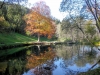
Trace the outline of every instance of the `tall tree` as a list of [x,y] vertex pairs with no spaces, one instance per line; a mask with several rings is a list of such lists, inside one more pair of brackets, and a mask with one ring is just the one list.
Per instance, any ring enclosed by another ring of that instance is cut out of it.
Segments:
[[40,41],[40,36],[43,35],[48,36],[48,38],[51,38],[52,36],[55,32],[55,26],[54,22],[50,19],[50,14],[47,13],[50,13],[50,9],[49,11],[45,9],[50,8],[48,6],[43,3],[45,2],[40,2],[38,6],[38,3],[36,3],[36,6],[32,7],[32,8],[29,14],[25,15],[24,18],[26,22],[27,26],[26,24],[25,30],[27,34],[28,32],[30,35],[37,34],[38,36],[38,41]]
[[100,34],[100,0],[84,0],[87,6],[89,11],[90,11],[94,18],[96,23],[96,26],[99,31]]
[[[87,13],[83,13],[83,10],[84,8],[84,11],[87,11],[87,8],[92,14],[91,13],[92,17],[92,19],[93,17],[96,23],[96,26],[100,34],[100,17],[99,19],[100,15],[100,0],[62,0],[60,7],[60,10],[63,11],[67,11],[72,15],[75,13],[76,14],[74,15],[78,15],[77,11],[80,11],[78,12],[82,13],[84,14],[83,15]],[[87,14],[89,15],[90,13]],[[71,12],[69,12],[69,11],[70,11]],[[82,14],[81,13],[81,15],[82,15]],[[73,12],[74,12],[74,13],[73,13]],[[72,14],[71,14],[71,13],[72,13]],[[89,16],[88,16],[88,17],[89,17]]]

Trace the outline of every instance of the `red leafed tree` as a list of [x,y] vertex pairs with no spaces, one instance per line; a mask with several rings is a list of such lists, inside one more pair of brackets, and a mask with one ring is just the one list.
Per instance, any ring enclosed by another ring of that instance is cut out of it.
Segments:
[[39,3],[35,3],[34,6],[34,8],[33,6],[29,14],[25,15],[24,18],[26,22],[27,26],[26,24],[25,30],[27,34],[27,31],[30,35],[37,34],[38,36],[38,41],[40,41],[40,36],[43,35],[48,36],[46,37],[51,38],[55,32],[55,25],[52,20],[51,18],[50,20],[50,11],[49,7],[44,3],[46,2],[37,2]]

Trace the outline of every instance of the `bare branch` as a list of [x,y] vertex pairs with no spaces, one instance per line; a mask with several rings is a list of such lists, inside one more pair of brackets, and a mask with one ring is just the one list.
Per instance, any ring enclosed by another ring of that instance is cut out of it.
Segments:
[[4,0],[2,4],[0,6],[0,10],[2,8],[5,3],[4,4],[5,0]]

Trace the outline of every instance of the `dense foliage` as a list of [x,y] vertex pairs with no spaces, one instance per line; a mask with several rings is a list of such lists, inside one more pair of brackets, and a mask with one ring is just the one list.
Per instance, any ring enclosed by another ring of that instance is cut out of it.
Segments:
[[38,42],[41,35],[43,35],[48,37],[49,38],[50,38],[54,35],[55,31],[55,24],[51,18],[50,19],[50,15],[51,17],[49,7],[44,3],[46,2],[38,2],[40,3],[36,3],[34,7],[32,7],[31,11],[29,11],[31,12],[24,16],[24,18],[25,19],[27,26],[26,24],[25,30],[28,35],[31,35],[36,34],[38,37]]
[[[23,6],[15,4],[9,4],[5,3],[1,9],[0,12],[0,31],[11,31],[20,32],[20,33],[25,31],[23,30],[25,25],[25,23],[23,19],[22,18],[27,12],[28,14],[29,9]],[[1,5],[3,3],[1,2],[0,2]]]

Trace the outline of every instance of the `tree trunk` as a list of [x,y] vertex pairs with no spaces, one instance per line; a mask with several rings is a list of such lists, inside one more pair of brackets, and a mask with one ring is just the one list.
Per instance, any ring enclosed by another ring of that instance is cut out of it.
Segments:
[[38,32],[38,42],[40,42],[40,34]]

